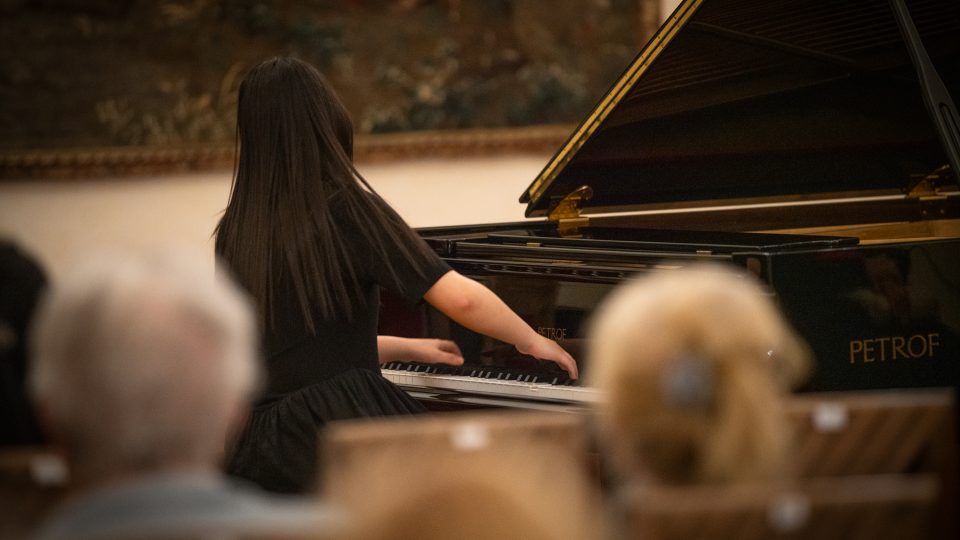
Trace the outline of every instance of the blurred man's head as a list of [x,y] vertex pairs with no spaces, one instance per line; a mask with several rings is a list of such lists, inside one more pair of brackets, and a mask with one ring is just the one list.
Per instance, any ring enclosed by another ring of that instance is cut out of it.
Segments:
[[55,441],[64,447],[76,472],[89,480],[174,469],[211,469],[217,464],[230,424],[240,415],[257,381],[256,330],[247,300],[228,280],[179,260],[102,258],[78,269],[56,285],[40,306],[31,337],[33,360],[30,382],[34,398]]

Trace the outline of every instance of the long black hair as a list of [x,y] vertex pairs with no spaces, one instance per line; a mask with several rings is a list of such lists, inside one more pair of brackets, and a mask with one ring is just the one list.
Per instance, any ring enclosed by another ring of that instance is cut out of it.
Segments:
[[[267,327],[275,320],[276,290],[281,278],[293,288],[309,332],[315,332],[315,314],[326,320],[350,318],[363,298],[357,276],[357,264],[347,240],[359,234],[374,251],[373,260],[383,260],[389,273],[396,277],[386,254],[386,245],[394,245],[422,273],[424,259],[418,253],[429,249],[373,189],[353,166],[353,131],[351,118],[327,80],[312,65],[294,58],[276,57],[251,68],[240,85],[237,120],[237,157],[229,203],[216,229],[215,250],[221,261],[227,263],[240,283],[250,292]],[[346,236],[339,221],[333,216],[334,204],[338,215],[355,228]]]

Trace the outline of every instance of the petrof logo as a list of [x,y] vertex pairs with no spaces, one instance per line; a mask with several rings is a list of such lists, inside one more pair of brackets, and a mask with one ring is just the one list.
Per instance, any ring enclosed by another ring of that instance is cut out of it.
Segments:
[[939,332],[906,336],[900,336],[880,337],[871,339],[853,340],[849,342],[849,358],[851,364],[860,363],[866,363],[925,358],[933,358],[941,345]]
[[567,336],[567,328],[538,327],[537,332],[545,337],[546,337],[557,342],[561,342],[565,340]]

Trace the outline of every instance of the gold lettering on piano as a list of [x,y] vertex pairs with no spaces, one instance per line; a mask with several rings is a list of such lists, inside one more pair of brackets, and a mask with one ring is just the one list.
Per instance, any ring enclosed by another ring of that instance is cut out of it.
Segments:
[[567,337],[568,329],[564,328],[538,327],[537,332],[541,335],[555,341],[560,342],[564,341]]
[[850,340],[849,345],[849,359],[851,364],[858,363],[871,363],[877,361],[883,362],[889,360],[928,358],[935,356],[937,348],[941,345],[939,333],[927,333],[908,336],[895,336],[856,340]]

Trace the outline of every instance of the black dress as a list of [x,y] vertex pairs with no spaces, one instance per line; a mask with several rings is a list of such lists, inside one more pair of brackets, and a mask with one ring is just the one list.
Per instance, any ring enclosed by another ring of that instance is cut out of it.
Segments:
[[[229,474],[250,480],[270,491],[292,493],[308,491],[315,486],[317,474],[317,438],[319,429],[329,421],[353,418],[411,414],[424,411],[421,405],[381,375],[377,349],[377,335],[380,287],[385,288],[412,303],[419,302],[430,287],[451,268],[430,251],[422,256],[423,267],[419,273],[395,246],[386,251],[395,274],[388,272],[386,262],[373,255],[376,251],[358,236],[347,240],[353,252],[353,264],[364,294],[364,302],[359,302],[351,319],[325,320],[318,314],[314,316],[315,336],[308,332],[293,288],[281,282],[274,297],[277,303],[273,311],[276,318],[265,338],[267,385],[266,394],[255,406],[244,430],[229,452],[227,470]],[[345,226],[340,229],[348,232],[353,227]]]

